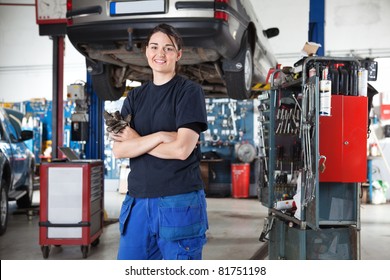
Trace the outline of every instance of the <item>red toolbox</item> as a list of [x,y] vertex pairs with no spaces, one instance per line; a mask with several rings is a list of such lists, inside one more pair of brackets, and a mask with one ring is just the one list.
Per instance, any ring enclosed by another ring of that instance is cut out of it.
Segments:
[[39,233],[39,241],[44,259],[48,258],[50,251],[51,245],[57,246],[66,245],[80,245],[83,258],[87,257],[90,246],[96,246],[103,231],[104,213],[103,205],[104,203],[104,170],[103,161],[99,160],[74,160],[76,161],[43,163],[40,167],[40,210]]

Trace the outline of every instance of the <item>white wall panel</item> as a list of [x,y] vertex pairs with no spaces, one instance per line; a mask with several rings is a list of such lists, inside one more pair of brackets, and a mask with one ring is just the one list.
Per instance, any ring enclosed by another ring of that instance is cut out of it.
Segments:
[[326,26],[325,31],[326,51],[355,50],[357,52],[371,49],[374,55],[383,49],[387,49],[387,56],[390,57],[390,1],[386,0],[326,0]]
[[280,32],[279,36],[270,39],[271,46],[278,59],[278,61],[284,65],[290,65],[299,59],[301,50],[308,38],[309,6],[309,0],[297,0],[293,1],[287,0],[250,0],[257,14],[260,21],[265,29],[273,27],[278,27]]
[[[35,17],[35,6],[24,6],[1,5],[0,8],[0,102],[18,102],[28,100],[32,98],[41,98],[52,99],[52,59],[53,41],[47,36],[39,36],[39,29]],[[73,83],[78,80],[86,80],[86,73],[84,59],[73,47],[66,38],[65,43],[64,96],[66,93],[66,85]],[[34,0],[1,0],[0,3],[34,4]]]

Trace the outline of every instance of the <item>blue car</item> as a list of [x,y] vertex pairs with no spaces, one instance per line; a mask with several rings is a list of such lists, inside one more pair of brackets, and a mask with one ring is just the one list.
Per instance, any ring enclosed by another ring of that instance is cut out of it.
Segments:
[[0,107],[0,192],[0,236],[6,232],[8,219],[9,205],[9,201],[16,200],[17,206],[20,208],[30,207],[32,203],[32,197],[34,185],[35,163],[35,159],[34,155],[28,148],[25,141],[33,138],[33,132],[28,130],[22,130],[21,125],[21,121],[23,114],[17,111]]

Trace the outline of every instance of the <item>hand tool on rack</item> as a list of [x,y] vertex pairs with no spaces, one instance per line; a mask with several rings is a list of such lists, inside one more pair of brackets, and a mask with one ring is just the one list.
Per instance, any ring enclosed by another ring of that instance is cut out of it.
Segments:
[[278,121],[278,125],[275,131],[275,135],[276,134],[282,133],[281,132],[283,126],[282,121],[283,123],[284,113],[284,109],[280,107],[277,109],[276,116],[276,120]]
[[286,108],[285,112],[284,125],[283,132],[284,134],[288,133],[287,129],[291,115],[290,112],[291,114],[291,110],[287,110]]
[[235,109],[234,107],[235,105],[231,99],[228,105],[228,106],[230,110],[231,117],[233,130],[232,133],[233,135],[237,135],[236,118],[235,111],[234,113]]
[[267,161],[267,157],[265,145],[264,132],[263,127],[263,123],[265,120],[265,118],[262,111],[259,106],[259,131],[260,145],[259,149],[260,153],[260,157],[264,157],[265,159],[264,164],[265,162],[265,170],[268,171]]
[[280,170],[283,171],[283,167],[284,151],[284,147],[280,145],[278,145],[276,149],[277,149],[277,168],[278,166]]
[[265,103],[261,103],[258,107],[259,115],[259,136],[260,140],[259,147],[259,155],[264,165],[263,177],[266,184],[268,184],[268,158],[266,150],[264,129],[263,127],[266,120],[266,118],[263,111],[267,111],[269,108]]
[[305,206],[314,198],[315,190],[315,174],[313,171],[313,164],[312,157],[316,155],[312,155],[312,129],[315,123],[315,116],[316,112],[315,105],[315,85],[309,82],[304,87],[302,106],[302,145],[303,149],[304,171],[304,180],[303,185],[305,189],[304,206]]

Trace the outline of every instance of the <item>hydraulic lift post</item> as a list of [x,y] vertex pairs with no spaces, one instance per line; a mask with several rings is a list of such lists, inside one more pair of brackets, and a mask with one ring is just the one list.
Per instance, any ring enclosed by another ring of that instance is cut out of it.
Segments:
[[309,42],[314,42],[320,44],[322,47],[318,49],[317,54],[319,56],[324,56],[325,54],[324,28],[325,24],[325,0],[310,0],[309,15],[309,29],[308,38]]
[[53,44],[53,83],[52,87],[53,91],[52,99],[53,97],[52,113],[53,117],[52,122],[52,148],[53,146],[52,154],[52,158],[57,158],[58,154],[57,147],[63,146],[64,140],[64,125],[63,120],[64,116],[63,103],[63,85],[64,63],[64,50],[65,46],[64,41],[65,35],[56,35],[52,36]]
[[103,117],[104,105],[104,101],[99,98],[93,91],[91,79],[90,75],[87,71],[87,81],[86,88],[87,86],[87,91],[90,96],[89,121],[90,120],[89,136],[89,140],[86,144],[86,158],[93,159],[100,159],[104,160],[104,121]]

